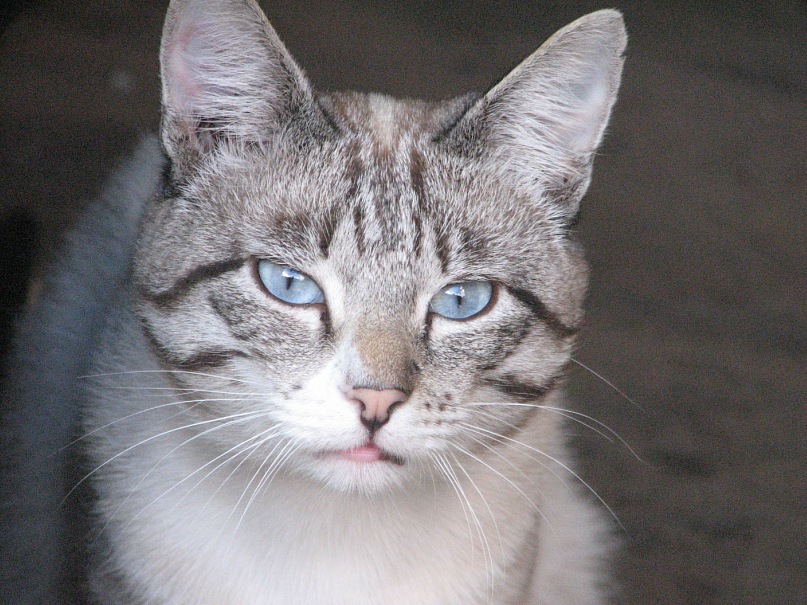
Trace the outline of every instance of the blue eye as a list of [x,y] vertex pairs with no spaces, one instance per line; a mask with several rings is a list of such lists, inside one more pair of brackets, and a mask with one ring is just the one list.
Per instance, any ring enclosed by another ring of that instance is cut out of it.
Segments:
[[322,291],[312,278],[291,268],[282,266],[265,260],[259,260],[258,265],[259,276],[266,289],[276,298],[291,305],[304,305],[324,302],[324,295]]
[[478,314],[488,306],[493,294],[493,287],[491,283],[479,281],[471,281],[451,284],[445,287],[432,298],[429,305],[430,311],[447,318],[457,320],[466,319]]

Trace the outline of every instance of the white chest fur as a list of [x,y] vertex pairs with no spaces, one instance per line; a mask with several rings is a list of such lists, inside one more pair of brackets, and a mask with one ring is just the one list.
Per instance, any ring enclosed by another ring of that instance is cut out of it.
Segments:
[[519,503],[513,506],[513,494],[477,486],[487,497],[485,502],[466,480],[459,494],[446,483],[428,480],[414,489],[375,497],[334,493],[300,479],[278,475],[254,497],[261,475],[224,468],[199,483],[199,473],[186,480],[201,464],[189,450],[173,459],[170,471],[140,479],[151,465],[158,465],[168,446],[164,444],[146,456],[140,451],[136,469],[127,469],[137,496],[120,495],[123,484],[113,484],[109,507],[113,519],[108,528],[117,560],[131,578],[143,578],[142,593],[154,595],[153,603],[236,605],[267,604],[458,603],[490,602],[493,591],[514,583],[513,558],[530,554],[520,551],[537,515]]

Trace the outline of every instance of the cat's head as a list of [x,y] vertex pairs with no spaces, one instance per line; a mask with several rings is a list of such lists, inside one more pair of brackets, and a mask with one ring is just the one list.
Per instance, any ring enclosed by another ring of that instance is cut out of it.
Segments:
[[205,437],[225,448],[255,446],[255,460],[276,460],[285,471],[304,473],[339,489],[374,490],[417,478],[425,466],[481,451],[536,413],[531,406],[559,386],[582,315],[587,272],[580,248],[570,233],[619,84],[626,33],[619,13],[600,10],[565,27],[484,96],[467,96],[440,103],[398,101],[381,95],[316,93],[252,0],[174,0],[170,6],[162,45],[163,142],[170,164],[164,196],[151,205],[144,223],[134,271],[142,320],[154,350],[181,386],[211,394],[193,413],[228,420]]

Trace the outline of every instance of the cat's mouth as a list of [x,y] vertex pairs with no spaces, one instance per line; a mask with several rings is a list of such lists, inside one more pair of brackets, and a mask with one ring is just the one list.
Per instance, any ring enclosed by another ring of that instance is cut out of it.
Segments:
[[388,462],[398,465],[403,465],[404,461],[399,457],[380,448],[371,440],[365,444],[352,449],[330,452],[329,455],[348,461],[367,464],[367,463]]

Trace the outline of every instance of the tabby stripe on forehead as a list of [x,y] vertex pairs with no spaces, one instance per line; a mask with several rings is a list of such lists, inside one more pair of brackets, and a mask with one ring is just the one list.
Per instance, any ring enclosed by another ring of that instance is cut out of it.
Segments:
[[360,202],[354,207],[353,217],[354,219],[354,231],[355,235],[357,252],[359,256],[363,256],[365,250],[364,231],[364,212]]
[[328,258],[333,237],[338,225],[340,219],[337,206],[331,206],[323,217],[319,229],[319,248],[321,253],[324,258]]
[[410,154],[410,177],[412,186],[416,199],[416,206],[413,210],[414,238],[414,254],[416,258],[420,258],[422,249],[422,215],[429,213],[426,204],[423,175],[424,167],[424,159],[417,149],[413,147]]
[[554,313],[550,311],[542,301],[533,294],[527,290],[513,287],[508,287],[508,291],[531,310],[535,317],[541,321],[559,338],[565,338],[573,336],[580,330],[575,326],[568,326],[561,321]]
[[416,207],[413,211],[412,219],[414,231],[413,235],[414,241],[414,256],[419,259],[421,257],[422,249],[422,220],[420,215],[420,211]]
[[160,307],[171,306],[188,293],[194,286],[203,281],[217,277],[223,274],[240,268],[245,262],[245,258],[233,258],[200,266],[176,281],[173,285],[163,292],[152,292],[142,289],[140,293],[147,300]]
[[444,274],[449,273],[450,255],[450,246],[446,234],[444,230],[436,227],[434,231],[436,240],[436,251],[441,265],[441,269]]
[[158,358],[167,365],[188,371],[204,371],[218,368],[226,364],[236,357],[249,358],[247,354],[239,350],[222,348],[196,352],[190,355],[183,356],[171,351],[159,341],[148,325],[143,324],[144,333]]
[[358,194],[360,182],[364,169],[363,164],[359,156],[359,144],[355,142],[350,145],[348,150],[350,158],[346,166],[344,177],[348,184],[344,199],[330,207],[324,215],[319,231],[319,248],[324,258],[328,258],[333,237],[342,218],[342,209],[348,207]]
[[[448,274],[450,259],[450,247],[446,230],[438,224],[429,206],[424,184],[424,176],[426,161],[418,150],[413,147],[410,157],[410,175],[412,186],[416,196],[418,210],[415,214],[416,227],[419,239],[422,234],[421,221],[422,217],[431,219],[432,231],[434,235],[436,252],[441,265],[441,269],[444,274]],[[418,240],[416,249],[420,250],[420,241]]]
[[426,200],[425,195],[423,171],[424,173],[425,162],[421,154],[417,149],[413,147],[410,153],[410,177],[413,190],[415,194],[419,206],[425,210],[425,204]]
[[349,184],[346,196],[346,200],[351,200],[357,195],[359,187],[359,182],[364,171],[364,164],[360,156],[361,145],[357,140],[353,140],[348,148],[348,152],[350,159],[346,165],[345,178]]

